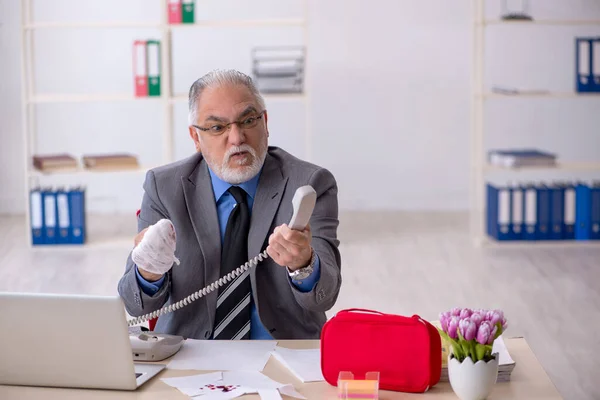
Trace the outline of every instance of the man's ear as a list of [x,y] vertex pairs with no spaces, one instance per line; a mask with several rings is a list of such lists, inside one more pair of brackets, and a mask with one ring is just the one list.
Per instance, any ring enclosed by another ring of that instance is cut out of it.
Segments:
[[265,126],[267,134],[267,137],[269,137],[268,122],[268,116],[267,111],[264,112]]
[[194,143],[196,150],[196,152],[201,152],[200,140],[199,139],[197,131],[194,127],[190,126],[188,127],[190,136]]

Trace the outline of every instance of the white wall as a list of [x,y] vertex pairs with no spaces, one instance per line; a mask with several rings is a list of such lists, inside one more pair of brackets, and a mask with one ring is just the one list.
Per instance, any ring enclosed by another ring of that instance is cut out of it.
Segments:
[[23,159],[24,155],[21,137],[21,99],[20,66],[21,47],[20,34],[20,15],[19,2],[12,0],[0,0],[0,213],[14,213],[23,212],[25,191]]
[[[470,96],[472,49],[470,1],[431,0],[417,1],[309,0],[308,71],[310,137],[305,137],[305,104],[299,100],[268,101],[271,142],[333,170],[340,187],[340,204],[343,209],[464,209],[468,207]],[[161,163],[161,102],[151,100],[110,104],[56,104],[36,106],[37,152],[69,151],[75,154],[123,150],[137,153],[145,166]],[[133,40],[160,36],[156,29],[69,30],[40,30],[35,35],[37,93],[131,93],[131,45]],[[492,100],[486,107],[487,147],[533,145],[559,152],[564,159],[600,160],[600,135],[596,135],[600,103],[599,99],[519,100]],[[551,27],[537,25],[520,27],[491,27],[486,42],[486,85],[499,84],[572,91],[574,75],[573,37],[578,34],[598,34],[598,27]],[[23,154],[21,145],[19,4],[16,0],[0,0],[0,188],[0,212],[19,212],[24,209]],[[248,29],[175,29],[173,35],[174,91],[185,94],[192,81],[209,69],[230,67],[250,72],[250,49],[253,44],[302,44],[305,40],[299,27]],[[112,11],[118,7],[120,20],[158,21],[161,0],[53,1],[34,0],[34,18],[45,21],[104,21],[117,18]],[[48,184],[84,183],[88,186],[90,211],[129,212],[139,206],[143,174],[112,174],[81,178],[56,178],[42,180]],[[203,0],[198,18],[258,18],[302,16],[302,0],[231,1]],[[532,10],[537,18],[600,18],[600,4],[594,1],[531,0]],[[178,159],[193,152],[186,128],[186,103],[174,105],[175,154]],[[489,0],[489,17],[498,16],[500,0]],[[507,180],[515,176],[496,174],[492,179]]]

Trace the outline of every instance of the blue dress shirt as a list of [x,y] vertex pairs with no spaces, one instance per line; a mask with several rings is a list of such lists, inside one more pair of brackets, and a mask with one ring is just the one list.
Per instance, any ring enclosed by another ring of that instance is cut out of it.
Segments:
[[[223,243],[227,222],[230,214],[236,203],[234,197],[227,191],[232,185],[218,178],[209,167],[210,175],[217,208],[218,218],[220,229],[221,243]],[[274,339],[271,335],[260,321],[254,301],[251,302],[251,326],[250,335],[252,340],[261,339]],[[320,262],[317,254],[313,273],[307,278],[300,283],[291,281],[300,291],[307,292],[312,290],[320,277]],[[136,277],[141,288],[147,295],[152,296],[160,289],[165,279],[163,275],[158,281],[150,282],[144,279],[136,268]],[[260,173],[253,178],[238,185],[247,193],[247,201],[249,210],[251,215],[253,203],[257,188],[260,175]]]

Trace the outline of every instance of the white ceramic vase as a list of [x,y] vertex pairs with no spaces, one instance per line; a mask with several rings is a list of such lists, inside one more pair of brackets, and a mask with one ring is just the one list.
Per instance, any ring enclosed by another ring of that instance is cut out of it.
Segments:
[[470,357],[465,358],[462,363],[450,355],[448,361],[448,369],[449,381],[454,392],[462,400],[483,400],[488,397],[497,379],[498,371],[498,353],[493,353],[494,359],[488,362],[480,361],[474,363]]

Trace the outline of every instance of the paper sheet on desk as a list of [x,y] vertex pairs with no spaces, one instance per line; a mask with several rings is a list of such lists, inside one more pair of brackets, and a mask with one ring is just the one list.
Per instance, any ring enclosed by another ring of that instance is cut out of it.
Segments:
[[321,369],[320,349],[289,349],[278,346],[271,354],[301,381],[304,383],[309,382],[324,381]]
[[205,387],[205,386],[222,380],[222,372],[211,373],[173,378],[162,378],[161,380],[167,384],[179,390],[183,393],[189,396],[196,396],[202,394],[203,390],[201,388]]
[[279,383],[256,371],[227,371],[225,372],[220,372],[182,377],[160,379],[167,384],[178,389],[183,393],[198,400],[227,399],[232,399],[245,394],[259,393],[263,400],[281,399],[282,394],[300,399],[305,399],[305,397],[298,393],[292,385]]
[[508,351],[505,343],[502,336],[501,334],[499,337],[494,340],[493,346],[492,353],[499,353],[499,366],[515,364],[514,360],[511,357]]
[[273,391],[278,391],[282,394],[301,399],[305,399],[305,397],[296,391],[291,384],[283,384],[273,380],[260,372],[250,371],[228,371],[223,373],[223,383],[227,385],[240,385],[248,388],[252,388],[253,391],[246,393],[264,392],[268,399],[274,398]]
[[218,341],[187,339],[180,350],[172,358],[167,368],[172,369],[182,369],[205,370],[212,371],[216,370],[257,371],[262,371],[267,363],[271,353],[276,348],[276,341],[266,341],[262,340],[250,341]]

